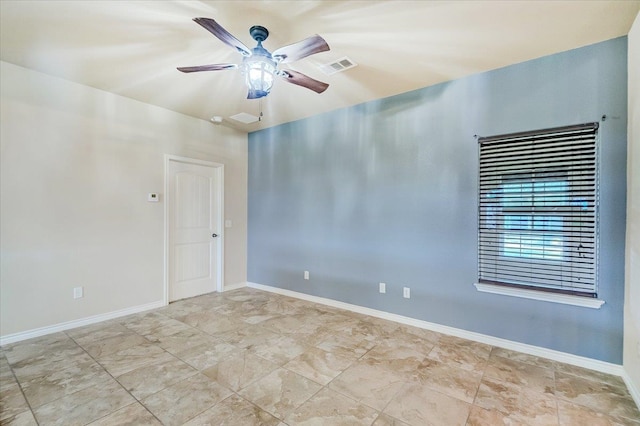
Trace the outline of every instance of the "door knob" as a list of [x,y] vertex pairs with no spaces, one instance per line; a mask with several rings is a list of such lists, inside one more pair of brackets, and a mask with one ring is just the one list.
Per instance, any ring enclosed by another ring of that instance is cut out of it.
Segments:
[[218,237],[218,234],[213,233],[212,236],[214,238]]

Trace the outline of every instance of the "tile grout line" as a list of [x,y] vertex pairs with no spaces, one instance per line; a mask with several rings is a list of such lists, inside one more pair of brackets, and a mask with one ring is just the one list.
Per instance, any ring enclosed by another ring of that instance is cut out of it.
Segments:
[[[131,403],[119,408],[96,419],[90,421],[87,425],[89,425],[114,413],[124,408],[137,403],[144,407],[144,409],[148,412],[162,424],[162,422],[139,400],[124,386],[96,359],[81,345],[71,336],[65,331],[64,333],[93,360],[97,364],[123,389],[135,400]],[[76,391],[74,394],[83,390],[87,389],[89,387]],[[145,336],[140,336],[147,340]],[[139,334],[133,330],[134,333]],[[123,325],[126,329],[127,327]]]
[[[33,418],[37,425],[41,424],[40,423],[37,418],[31,404],[27,398],[22,385],[18,379],[12,366],[5,354],[3,353],[2,355],[6,360],[12,375],[12,376],[21,392],[22,396],[26,403],[29,411],[30,411]],[[22,413],[26,412],[28,410],[22,411]]]
[[[158,344],[149,340],[145,335],[143,335],[121,323],[126,328],[146,339],[151,344],[158,347],[171,356],[183,362],[195,370],[195,373],[163,388],[145,397],[144,399],[156,394],[170,387],[187,380],[194,376],[199,374],[203,375],[201,370],[190,364],[186,361],[173,354]],[[116,381],[135,399],[137,403],[144,407],[146,411],[150,413],[153,417],[157,419],[160,424],[164,424],[143,402],[130,392],[114,377],[100,364],[111,377]],[[186,323],[185,322],[164,314],[161,312],[157,312],[167,318],[181,323],[192,329],[203,333],[211,337],[217,337],[197,327]],[[193,419],[230,397],[230,396],[217,402],[211,406],[206,408],[192,417],[185,420],[185,423]],[[163,361],[157,361],[157,362],[144,365],[130,371],[133,371],[153,365]],[[221,383],[215,382],[235,394],[234,390],[228,388]],[[162,337],[169,337],[181,332],[179,331]],[[128,372],[123,374],[128,374]]]

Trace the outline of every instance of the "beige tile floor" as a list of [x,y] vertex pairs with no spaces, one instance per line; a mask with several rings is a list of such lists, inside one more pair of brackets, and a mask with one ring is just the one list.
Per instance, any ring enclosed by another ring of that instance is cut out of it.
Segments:
[[516,352],[252,289],[242,289],[220,294],[211,294],[173,303],[168,307],[4,346],[0,355],[1,399],[0,423],[12,425],[154,425],[384,425],[640,425],[640,413],[620,378]]

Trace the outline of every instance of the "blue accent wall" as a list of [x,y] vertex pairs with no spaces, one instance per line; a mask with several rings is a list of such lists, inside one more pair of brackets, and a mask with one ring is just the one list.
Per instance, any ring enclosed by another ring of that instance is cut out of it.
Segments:
[[[626,190],[627,38],[623,37],[480,74],[251,133],[249,137],[248,238],[248,280],[533,345],[618,364],[622,362]],[[604,114],[608,117],[601,125],[599,297],[607,302],[598,310],[478,292],[473,285],[477,279],[477,143],[473,135],[484,136],[599,121]],[[402,298],[402,286],[411,287],[411,299]],[[378,294],[378,282],[387,283],[387,294]],[[311,280],[303,280],[303,270],[310,271]]]

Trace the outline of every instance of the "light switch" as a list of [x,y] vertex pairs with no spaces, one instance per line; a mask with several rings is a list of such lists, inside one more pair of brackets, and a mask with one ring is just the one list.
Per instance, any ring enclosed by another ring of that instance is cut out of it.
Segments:
[[232,220],[228,219],[226,220],[225,221],[225,228],[232,228]]
[[147,199],[148,202],[159,202],[159,194],[157,193],[149,193]]

